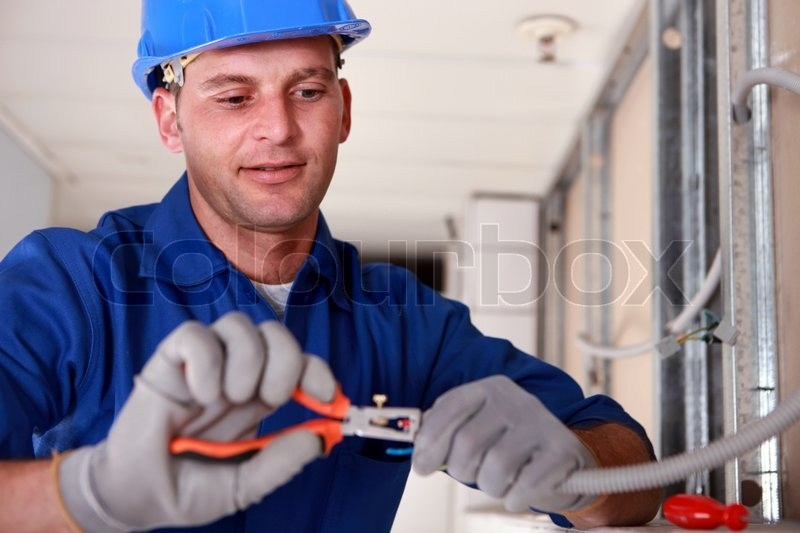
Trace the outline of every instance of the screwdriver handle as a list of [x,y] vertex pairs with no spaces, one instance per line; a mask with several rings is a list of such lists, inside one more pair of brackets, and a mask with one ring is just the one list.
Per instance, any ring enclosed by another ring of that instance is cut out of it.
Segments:
[[714,529],[722,525],[726,526],[731,530],[737,531],[748,527],[745,518],[748,514],[747,508],[740,504],[732,504],[727,506],[711,498],[702,495],[678,494],[667,499],[662,507],[665,518],[677,526],[687,529]]

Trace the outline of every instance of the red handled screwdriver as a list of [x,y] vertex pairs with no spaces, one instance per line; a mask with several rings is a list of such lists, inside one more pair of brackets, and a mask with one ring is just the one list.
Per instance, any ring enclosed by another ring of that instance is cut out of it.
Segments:
[[688,529],[714,529],[724,524],[731,530],[737,531],[748,527],[745,518],[748,514],[747,508],[740,504],[732,504],[727,506],[711,498],[701,495],[679,494],[667,499],[662,507],[665,518],[677,526]]

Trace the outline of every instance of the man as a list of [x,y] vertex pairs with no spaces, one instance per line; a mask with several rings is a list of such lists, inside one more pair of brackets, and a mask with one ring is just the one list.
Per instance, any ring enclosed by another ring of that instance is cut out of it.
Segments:
[[356,249],[332,238],[318,208],[333,175],[339,144],[348,139],[351,89],[337,74],[340,51],[367,35],[370,25],[354,17],[344,0],[240,0],[235,11],[225,0],[144,0],[143,32],[133,76],[152,103],[162,142],[171,151],[185,153],[186,173],[160,203],[107,213],[91,233],[54,229],[35,232],[22,241],[0,265],[0,305],[9,319],[0,333],[0,451],[9,460],[0,464],[0,530],[53,530],[122,531],[193,525],[200,531],[389,531],[409,470],[409,458],[387,455],[384,442],[349,437],[324,458],[318,437],[302,430],[283,436],[244,462],[225,463],[171,455],[167,444],[178,435],[228,441],[269,433],[310,416],[288,398],[297,386],[323,402],[333,398],[337,380],[354,404],[368,404],[374,393],[387,393],[390,406],[418,406],[426,410],[412,460],[418,472],[429,473],[444,465],[451,476],[504,500],[510,510],[533,508],[580,526],[642,523],[652,518],[658,506],[659,492],[599,497],[561,493],[557,487],[576,469],[648,461],[653,453],[641,428],[607,397],[585,398],[567,375],[501,340],[484,337],[471,325],[465,306],[443,298],[398,268],[359,265]]

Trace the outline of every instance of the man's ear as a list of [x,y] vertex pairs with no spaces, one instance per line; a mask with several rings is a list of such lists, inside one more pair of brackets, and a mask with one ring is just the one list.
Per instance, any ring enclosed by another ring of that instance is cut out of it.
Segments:
[[343,115],[339,141],[341,143],[345,142],[349,135],[351,127],[351,108],[352,96],[347,79],[340,79],[339,82],[343,97]]
[[175,96],[164,88],[160,87],[155,89],[152,100],[152,109],[155,116],[162,144],[170,151],[174,153],[179,153],[183,151],[182,143],[179,130]]

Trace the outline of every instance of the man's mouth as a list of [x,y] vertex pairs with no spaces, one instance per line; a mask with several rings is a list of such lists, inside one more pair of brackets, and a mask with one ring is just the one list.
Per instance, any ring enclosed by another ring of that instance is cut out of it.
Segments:
[[306,163],[286,162],[269,162],[266,163],[243,168],[244,173],[250,178],[260,183],[269,184],[278,184],[290,181],[300,175]]
[[298,164],[286,164],[288,165],[268,166],[252,167],[256,170],[265,171],[273,171],[302,166]]

